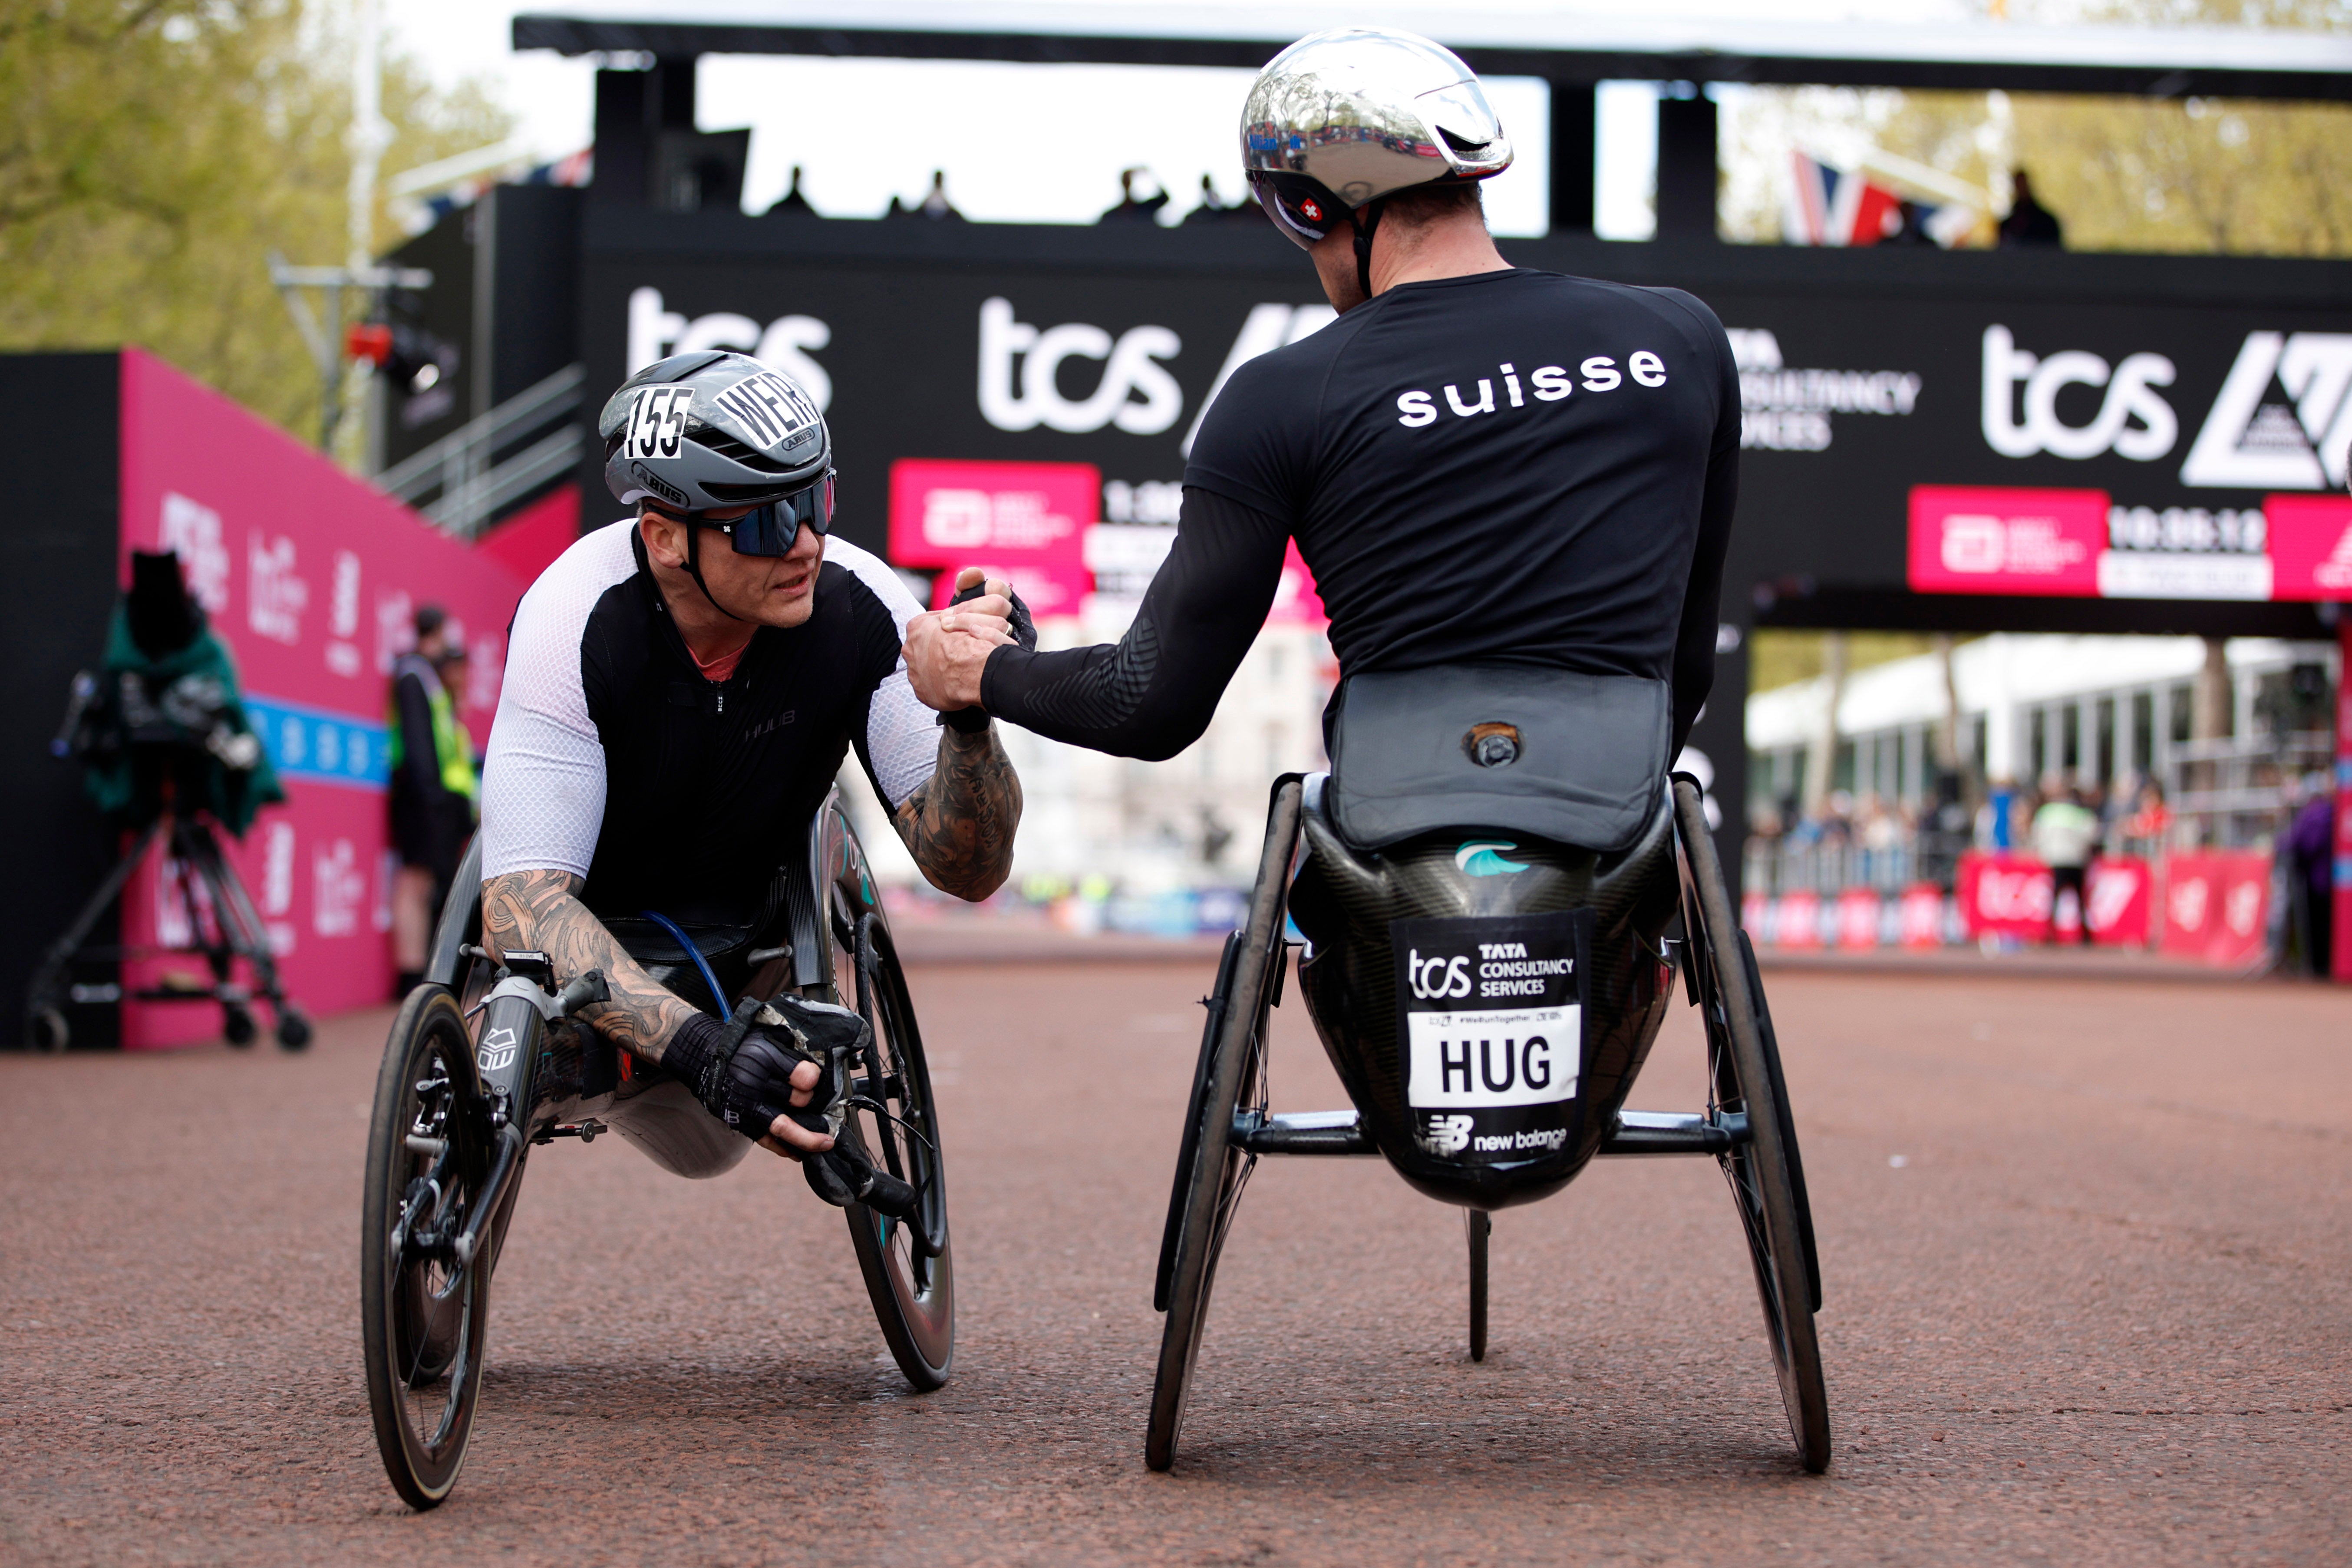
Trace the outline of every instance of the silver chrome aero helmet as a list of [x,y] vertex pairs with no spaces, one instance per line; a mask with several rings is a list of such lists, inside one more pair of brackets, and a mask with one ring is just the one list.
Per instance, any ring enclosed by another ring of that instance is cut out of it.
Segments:
[[1512,161],[1511,146],[1475,75],[1457,56],[1427,37],[1391,28],[1348,27],[1313,33],[1284,49],[1262,69],[1246,100],[1240,127],[1245,172],[1254,194],[1278,229],[1306,249],[1344,220],[1354,226],[1360,284],[1369,298],[1370,242],[1387,196],[1415,185],[1482,180],[1505,171]]

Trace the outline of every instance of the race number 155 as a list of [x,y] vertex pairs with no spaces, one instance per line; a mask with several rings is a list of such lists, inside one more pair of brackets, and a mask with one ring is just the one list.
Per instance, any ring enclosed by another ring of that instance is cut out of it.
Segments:
[[625,455],[631,458],[676,458],[680,452],[687,416],[695,394],[691,387],[666,385],[642,389],[633,405],[625,437]]

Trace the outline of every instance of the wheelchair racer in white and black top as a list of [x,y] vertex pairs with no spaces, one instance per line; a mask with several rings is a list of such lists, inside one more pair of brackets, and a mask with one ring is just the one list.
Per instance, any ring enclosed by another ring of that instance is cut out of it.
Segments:
[[543,951],[559,984],[599,969],[611,998],[578,1016],[636,1058],[684,1081],[711,1115],[776,1152],[801,1159],[834,1146],[809,1107],[819,1072],[776,1031],[730,1026],[663,986],[627,953],[600,919],[657,911],[678,922],[753,920],[853,748],[921,871],[940,889],[976,901],[1005,879],[1022,804],[1018,781],[984,715],[937,715],[912,695],[900,652],[907,626],[923,616],[906,585],[875,555],[826,535],[832,518],[831,447],[820,416],[798,386],[744,355],[707,353],[662,361],[625,383],[600,420],[614,491],[639,515],[586,534],[543,573],[520,601],[483,775],[483,932],[489,952]]

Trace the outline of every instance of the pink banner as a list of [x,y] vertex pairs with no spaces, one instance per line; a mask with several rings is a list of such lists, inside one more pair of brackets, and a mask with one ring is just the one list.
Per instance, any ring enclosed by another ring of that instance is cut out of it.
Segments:
[[1923,592],[2096,596],[2100,594],[2099,556],[2107,544],[2109,500],[2103,490],[1915,486],[1910,494],[1908,579],[1911,588]]
[[[121,354],[121,541],[126,581],[130,550],[173,548],[238,667],[246,700],[288,793],[289,805],[264,811],[244,841],[228,847],[268,931],[289,995],[318,1016],[388,999],[394,976],[390,944],[387,717],[391,660],[410,643],[413,610],[426,601],[443,605],[473,654],[459,704],[478,750],[487,738],[503,668],[505,629],[525,582],[505,566],[449,538],[281,431],[151,356],[127,348]],[[208,1005],[125,1004],[122,1037],[127,1047],[157,1047],[215,1037],[220,1013]],[[160,859],[135,877],[123,902],[125,942],[170,942],[184,919],[175,897],[160,897],[174,870]],[[199,968],[199,960],[165,959],[125,966],[126,983],[147,986]]]
[[1901,896],[1898,938],[1901,945],[1907,949],[1934,949],[1942,944],[1944,895],[1941,889],[1934,883],[1916,883],[1905,889]]
[[2269,855],[2257,851],[2214,851],[2171,854],[2165,864],[2163,951],[2168,954],[2199,959],[2222,967],[2238,967],[2252,962],[2263,950],[2272,866]]
[[1872,949],[1879,945],[1881,900],[1875,890],[1865,888],[1848,888],[1840,893],[1836,902],[1836,941],[1839,948],[1850,950]]
[[1773,924],[1772,935],[1775,945],[1794,950],[1810,950],[1821,946],[1820,922],[1821,901],[1817,893],[1800,889],[1782,895],[1778,900],[1778,919]]
[[2087,916],[2094,939],[2103,943],[2143,947],[2147,944],[2153,905],[2153,868],[2148,861],[2129,858],[2101,858],[2092,863],[2087,875]]
[[2273,563],[2273,598],[2284,600],[2352,600],[2352,498],[2337,495],[2270,495],[2263,503],[2267,548]]
[[[1969,851],[1961,856],[1957,879],[1958,900],[1969,936],[1992,935],[2032,942],[2078,934],[2084,913],[2069,899],[2062,910],[2053,899],[2053,879],[2047,867],[2031,857]],[[2086,874],[2088,917],[2093,941],[2105,944],[2144,947],[2147,939],[2152,907],[2150,866],[2137,858],[2102,858],[2093,862]]]
[[1287,542],[1280,584],[1268,616],[1269,624],[1290,624],[1321,626],[1328,626],[1328,617],[1311,573],[1302,559],[1295,538]]
[[[2332,976],[2337,983],[2352,983],[2352,679],[2338,678],[2332,881]],[[2339,621],[2339,671],[2352,672],[2352,616]]]
[[1098,519],[1101,487],[1099,470],[1087,464],[905,459],[892,463],[888,558],[898,566],[942,569],[933,599],[939,608],[952,596],[955,572],[972,565],[1010,583],[1036,616],[1076,615],[1093,584],[1085,558],[1084,533]]
[[1972,938],[1990,935],[2036,942],[2050,932],[2052,918],[2052,879],[2046,868],[2036,860],[2007,854],[1969,851],[1960,856],[1956,880],[1958,899],[1968,934]]

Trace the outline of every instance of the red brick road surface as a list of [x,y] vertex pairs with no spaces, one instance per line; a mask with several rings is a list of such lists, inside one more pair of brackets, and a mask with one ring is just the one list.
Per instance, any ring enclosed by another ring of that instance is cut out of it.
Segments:
[[[2352,1514],[2352,999],[2326,990],[1794,974],[1771,981],[1822,1237],[1836,1465],[1822,1479],[1794,1466],[1732,1207],[1711,1163],[1608,1162],[1548,1203],[1497,1216],[1491,1357],[1466,1361],[1461,1216],[1412,1194],[1377,1162],[1267,1163],[1255,1175],[1227,1254],[1179,1469],[1150,1475],[1140,1455],[1157,1331],[1150,1279],[1206,977],[1185,965],[926,967],[916,980],[947,1121],[961,1322],[956,1378],[938,1394],[911,1396],[881,1348],[840,1217],[766,1155],[715,1184],[670,1179],[615,1140],[540,1151],[497,1283],[483,1408],[467,1472],[446,1507],[412,1516],[383,1480],[369,1430],[357,1333],[358,1209],[367,1103],[386,1015],[331,1023],[312,1052],[0,1059],[0,1563],[2342,1563]],[[1339,1094],[1296,1002],[1277,1016],[1276,1108],[1338,1106]],[[1692,1016],[1679,1009],[1633,1102],[1695,1108],[1701,1089]]]

